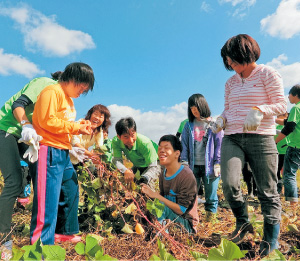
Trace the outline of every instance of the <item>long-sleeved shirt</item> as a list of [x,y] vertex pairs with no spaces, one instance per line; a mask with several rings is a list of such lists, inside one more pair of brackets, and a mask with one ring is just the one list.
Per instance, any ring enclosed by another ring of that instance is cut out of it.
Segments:
[[80,124],[74,121],[76,117],[76,113],[73,101],[71,97],[67,96],[60,85],[59,83],[55,85],[51,85],[47,87],[42,91],[38,97],[34,110],[32,119],[34,127],[38,135],[40,135],[44,138],[40,141],[40,145],[41,144],[61,149],[71,149],[71,139],[73,134],[77,134],[80,128]]
[[265,114],[261,122],[261,124],[256,131],[250,131],[247,133],[251,133],[267,135],[276,135],[275,115],[277,115],[285,113],[287,109],[287,105],[284,96],[284,92],[282,79],[278,72],[271,67],[262,64],[256,66],[249,76],[245,79],[241,78],[239,74],[236,74],[227,81],[225,87],[225,107],[222,116],[226,120],[226,124],[224,134],[227,135],[239,133],[243,133],[243,128],[244,122],[248,113],[252,107],[256,107]]

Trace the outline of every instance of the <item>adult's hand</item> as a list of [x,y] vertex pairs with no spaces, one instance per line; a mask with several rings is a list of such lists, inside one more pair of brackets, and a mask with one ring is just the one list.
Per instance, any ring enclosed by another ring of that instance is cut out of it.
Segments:
[[32,144],[36,144],[37,143],[43,139],[42,136],[38,135],[33,127],[33,125],[31,124],[27,124],[22,126],[21,138],[17,141],[20,143],[22,142],[28,144],[28,145]]
[[84,148],[76,147],[72,147],[72,148],[70,151],[69,149],[69,153],[75,157],[78,161],[82,162],[88,158],[87,154],[86,156],[85,154],[85,150]]
[[23,156],[24,159],[28,157],[28,160],[32,163],[36,162],[38,159],[38,147],[35,145],[30,145],[26,151],[25,152]]
[[211,126],[212,127],[210,127],[213,132],[213,133],[217,133],[221,131],[221,130],[225,128],[225,119],[223,117],[219,116],[216,120]]
[[243,130],[244,132],[251,131],[256,131],[257,129],[260,125],[264,115],[258,108],[254,107],[249,111],[247,115],[244,123]]

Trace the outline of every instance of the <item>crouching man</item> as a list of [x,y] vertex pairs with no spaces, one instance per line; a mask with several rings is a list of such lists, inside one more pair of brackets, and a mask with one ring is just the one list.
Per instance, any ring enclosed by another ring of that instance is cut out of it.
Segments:
[[[161,171],[161,169],[157,162],[158,156],[153,144],[150,139],[136,132],[136,124],[133,118],[129,117],[127,118],[123,118],[118,121],[115,126],[117,136],[113,138],[112,142],[113,158],[113,162],[119,170],[124,176],[126,184],[130,184],[134,179],[135,175],[138,169],[140,171],[141,177],[140,181],[144,183],[149,185],[153,189],[155,189],[155,183],[157,180]],[[132,162],[134,168],[130,169],[125,167],[123,163],[122,152],[123,152],[128,160]]]
[[164,211],[162,215],[158,220],[160,221],[167,219],[174,220],[174,222],[181,223],[190,234],[196,232],[196,229],[199,219],[197,212],[197,185],[195,177],[189,167],[180,164],[180,155],[182,150],[182,146],[178,138],[173,135],[165,135],[159,140],[158,154],[161,165],[165,167],[164,171],[159,175],[159,184],[160,192],[154,192],[148,185],[143,185],[142,192],[149,196],[151,198],[156,198],[165,205]]

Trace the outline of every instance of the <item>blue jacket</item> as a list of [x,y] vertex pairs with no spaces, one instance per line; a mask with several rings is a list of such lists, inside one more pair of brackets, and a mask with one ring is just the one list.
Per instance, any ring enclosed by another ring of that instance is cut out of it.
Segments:
[[[222,141],[224,134],[223,130],[216,134],[212,132],[209,126],[206,130],[205,136],[203,137],[203,141],[206,146],[205,149],[205,170],[207,178],[215,178],[214,171],[214,164],[220,164],[221,148]],[[183,148],[181,155],[181,161],[188,162],[191,170],[195,169],[194,168],[194,126],[193,122],[187,122],[182,133],[181,140]]]

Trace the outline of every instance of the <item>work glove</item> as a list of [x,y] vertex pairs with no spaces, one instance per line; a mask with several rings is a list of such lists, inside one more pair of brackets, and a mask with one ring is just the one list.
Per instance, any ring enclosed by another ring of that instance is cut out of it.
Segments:
[[248,113],[244,122],[243,130],[244,132],[251,131],[256,131],[258,127],[259,127],[264,115],[263,114],[260,110],[256,108],[252,108]]
[[33,163],[37,161],[38,159],[38,155],[39,145],[38,142],[36,146],[36,144],[32,145],[31,144],[25,152],[23,156],[24,159],[28,157],[29,162]]
[[23,142],[28,145],[32,144],[36,143],[35,144],[42,140],[42,136],[38,135],[32,125],[33,124],[27,124],[22,126],[21,138],[17,141],[20,143]]
[[189,163],[186,161],[182,161],[181,164],[185,166],[189,166]]
[[75,157],[79,162],[83,162],[85,160],[89,158],[87,157],[89,156],[85,155],[85,150],[84,148],[76,147],[72,147],[72,148],[70,151],[69,149],[69,153]]
[[220,164],[215,164],[214,167],[214,173],[215,177],[219,177],[221,173],[221,171]]
[[225,120],[224,118],[220,116],[220,117],[217,118],[215,122],[213,122],[210,128],[211,128],[212,132],[216,134],[217,133],[221,131],[221,130],[225,128]]

